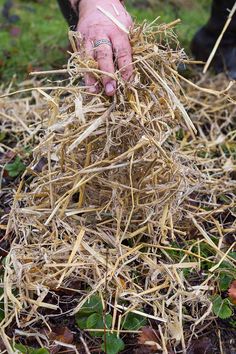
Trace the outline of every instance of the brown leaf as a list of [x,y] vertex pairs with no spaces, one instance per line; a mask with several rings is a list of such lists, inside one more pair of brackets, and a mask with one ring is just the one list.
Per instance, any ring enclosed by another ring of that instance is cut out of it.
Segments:
[[58,341],[67,344],[73,344],[74,336],[72,332],[67,328],[69,327],[59,327],[55,329],[54,330],[54,331],[49,334],[48,337],[52,343],[52,344],[50,347],[50,352],[51,354],[55,354],[59,352],[62,346],[53,344],[54,341]]
[[72,344],[73,342],[74,336],[72,332],[67,328],[69,327],[59,327],[54,330],[54,331],[50,333],[49,338],[50,339],[55,341],[55,340],[68,344]]
[[228,294],[230,299],[232,303],[236,305],[236,280],[234,280],[231,284],[228,290]]
[[141,344],[143,346],[147,346],[149,350],[149,353],[155,353],[158,351],[162,351],[162,348],[159,343],[160,341],[159,337],[156,331],[154,330],[150,327],[143,327],[141,331],[142,331],[140,335],[139,334],[138,343]]
[[43,169],[46,165],[48,163],[48,159],[44,157],[41,157],[38,162],[33,168],[33,170],[39,173],[41,173]]
[[213,353],[213,347],[214,349],[211,339],[208,337],[200,337],[199,339],[193,340],[188,351],[187,350],[187,354],[200,354],[204,353],[205,354],[209,354]]

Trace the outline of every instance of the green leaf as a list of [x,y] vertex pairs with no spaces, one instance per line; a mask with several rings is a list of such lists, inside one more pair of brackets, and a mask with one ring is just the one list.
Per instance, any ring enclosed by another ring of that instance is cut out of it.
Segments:
[[81,329],[82,329],[82,330],[87,328],[87,322],[88,316],[83,314],[77,313],[75,316],[77,326]]
[[235,267],[234,265],[229,263],[230,262],[224,261],[219,265],[219,267],[217,268],[225,270],[235,271]]
[[176,139],[179,140],[183,140],[184,136],[184,131],[181,127],[176,133]]
[[221,273],[219,276],[219,286],[221,291],[227,291],[230,285],[234,278],[234,277],[230,275],[225,273]]
[[28,154],[32,153],[32,147],[30,146],[25,146],[23,149],[24,152]]
[[26,167],[19,157],[20,156],[17,156],[14,161],[13,163],[10,163],[5,166],[5,170],[8,171],[9,176],[12,177],[16,177],[22,173],[23,173],[26,168]]
[[30,348],[29,354],[50,354],[50,352],[45,348],[33,349],[35,348]]
[[87,319],[87,323],[86,321],[87,328],[99,328],[101,327],[97,327],[97,323],[102,322],[103,322],[103,316],[101,314],[95,313],[93,314],[91,314]]
[[[107,354],[116,354],[125,349],[125,345],[122,339],[118,337],[114,334],[108,333],[102,337],[104,342],[103,342],[101,347],[103,351]],[[106,338],[103,337],[107,336],[106,337]],[[104,340],[105,338],[105,342]],[[106,346],[105,344],[106,342]]]
[[23,344],[19,343],[17,344],[15,344],[15,349],[17,349],[20,353],[25,354],[50,354],[48,350],[45,348],[35,348],[24,346]]
[[97,312],[97,313],[101,313],[103,312],[103,308],[101,299],[99,295],[92,295],[85,303],[81,308],[79,311],[80,314],[91,314]]
[[221,296],[217,295],[214,299],[213,297],[213,311],[215,315],[222,319],[225,319],[231,317],[233,313],[231,308],[230,307],[230,303],[228,299],[222,299]]
[[24,354],[28,354],[28,351],[27,347],[20,343],[19,344],[15,344],[15,349],[19,351],[20,353]]
[[136,313],[129,312],[125,318],[124,319],[121,326],[122,326],[123,329],[128,330],[138,330],[143,327],[147,324],[147,319],[143,316],[135,314]]
[[[86,328],[89,329],[104,329],[104,321],[103,315],[98,313],[94,313],[88,317],[86,324]],[[105,321],[106,325],[105,328],[109,329],[110,327],[111,329],[112,320],[112,316],[109,314],[108,313],[105,317]],[[104,333],[103,331],[97,331],[99,332],[94,331],[92,332],[91,330],[90,334],[91,336],[96,337],[102,337]]]
[[228,255],[236,260],[236,252],[230,252]]

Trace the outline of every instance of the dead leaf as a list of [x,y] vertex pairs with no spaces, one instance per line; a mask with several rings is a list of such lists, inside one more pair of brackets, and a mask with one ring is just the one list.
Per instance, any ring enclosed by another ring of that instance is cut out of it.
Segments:
[[61,348],[61,347],[62,346],[53,344],[56,341],[61,342],[67,344],[73,344],[74,339],[74,335],[73,334],[68,328],[69,327],[59,327],[55,329],[54,330],[54,331],[49,334],[48,337],[52,344],[50,347],[50,352],[51,354],[55,354],[59,352]]
[[140,330],[142,331],[138,339],[138,343],[144,346],[147,346],[149,350],[149,353],[155,353],[158,351],[162,351],[162,348],[159,343],[160,341],[159,337],[156,331],[154,330],[150,327],[144,327]]
[[181,339],[182,335],[182,327],[177,317],[176,319],[175,317],[174,321],[169,323],[168,327],[171,337],[172,338],[176,340],[178,343]]
[[122,277],[118,277],[118,279],[117,279],[119,283],[119,284],[124,291],[127,287],[126,284],[126,282]]
[[232,303],[236,305],[236,280],[234,280],[231,284],[228,290],[228,294],[230,299]]
[[33,170],[36,172],[41,173],[43,169],[46,165],[48,163],[48,159],[44,157],[41,157],[36,165],[33,166]]
[[62,342],[66,344],[72,344],[73,342],[74,336],[72,332],[67,328],[69,327],[59,327],[54,331],[56,332],[51,332],[51,333],[50,339],[56,340]]
[[187,350],[187,354],[212,354],[213,352],[213,345],[211,339],[208,337],[202,337],[200,338],[192,341],[192,342],[188,351]]

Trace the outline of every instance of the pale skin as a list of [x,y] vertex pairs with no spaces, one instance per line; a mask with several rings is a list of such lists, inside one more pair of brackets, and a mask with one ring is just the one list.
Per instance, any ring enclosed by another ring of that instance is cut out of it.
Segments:
[[[132,76],[132,53],[128,35],[117,26],[116,24],[100,11],[96,8],[99,6],[103,9],[111,14],[128,29],[132,26],[132,20],[125,8],[120,0],[80,0],[79,5],[79,19],[77,27],[77,31],[80,33],[87,55],[95,59],[98,64],[98,68],[102,71],[114,74],[115,70],[115,62],[116,62],[124,80],[129,80]],[[117,83],[113,78],[104,74],[102,77],[102,81],[105,92],[108,96],[112,96],[116,93]],[[85,83],[90,93],[98,93],[100,88],[94,76],[90,74],[86,74],[85,79]],[[110,41],[112,45],[104,44],[99,45],[96,49],[93,44],[102,39],[105,39]]]

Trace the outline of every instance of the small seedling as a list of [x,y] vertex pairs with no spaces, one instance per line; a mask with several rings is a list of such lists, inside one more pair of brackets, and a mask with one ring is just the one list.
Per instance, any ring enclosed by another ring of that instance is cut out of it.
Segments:
[[222,319],[226,319],[231,317],[233,313],[232,309],[231,308],[231,304],[228,298],[222,299],[223,298],[219,295],[217,295],[212,299],[213,307],[213,313],[218,317]]
[[14,349],[18,351],[19,353],[24,354],[50,354],[49,351],[45,348],[34,348],[26,346],[23,346],[25,345],[18,343],[20,344],[15,344],[15,345]]
[[117,334],[107,333],[105,338],[104,334],[102,338],[103,340],[103,342],[101,346],[101,349],[108,354],[116,354],[123,350],[124,350],[125,346],[123,340],[115,335]]
[[122,329],[134,331],[136,331],[143,327],[147,324],[147,322],[146,318],[140,315],[138,315],[134,313],[129,312],[127,315],[123,320],[121,325]]
[[10,163],[5,166],[5,169],[8,173],[10,177],[16,177],[23,173],[25,171],[26,167],[22,161],[19,156],[17,156],[14,161],[15,162]]
[[219,278],[219,287],[221,291],[227,291],[230,285],[234,278],[231,274],[224,273],[220,273]]
[[[102,337],[103,341],[101,346],[102,350],[106,352],[106,354],[116,354],[123,350],[125,346],[123,340],[113,333],[108,332],[104,334],[105,330],[110,330],[112,325],[112,318],[111,314],[107,314],[104,316],[103,312],[103,308],[101,299],[99,295],[92,295],[89,300],[85,303],[76,315],[76,323],[80,329],[98,329],[101,331],[90,331],[90,335],[94,337]],[[145,317],[132,313],[128,313],[121,322],[121,328],[127,330],[138,330],[142,327],[146,325],[147,322]]]

